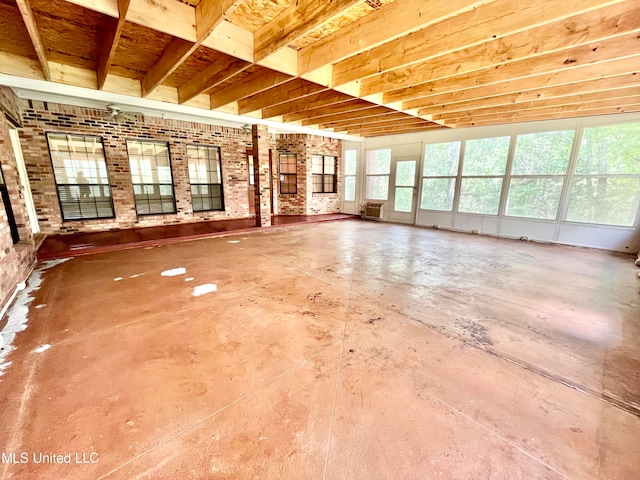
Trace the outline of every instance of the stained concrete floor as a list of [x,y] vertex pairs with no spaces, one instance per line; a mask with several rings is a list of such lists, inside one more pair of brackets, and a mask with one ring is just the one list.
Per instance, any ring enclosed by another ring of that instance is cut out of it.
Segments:
[[[341,221],[79,257],[60,263],[42,263],[16,304],[28,310],[27,329],[18,333],[0,368],[0,450],[4,455],[0,479],[635,479],[640,478],[640,285],[632,257],[587,249],[545,245],[363,221]],[[68,455],[55,463],[35,463],[41,454]]]

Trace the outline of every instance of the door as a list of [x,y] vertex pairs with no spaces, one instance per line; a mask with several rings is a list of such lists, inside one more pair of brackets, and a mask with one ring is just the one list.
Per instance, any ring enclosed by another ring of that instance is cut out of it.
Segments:
[[390,217],[390,221],[414,224],[417,201],[417,159],[400,159],[393,162],[394,173],[391,187],[393,190],[393,207]]

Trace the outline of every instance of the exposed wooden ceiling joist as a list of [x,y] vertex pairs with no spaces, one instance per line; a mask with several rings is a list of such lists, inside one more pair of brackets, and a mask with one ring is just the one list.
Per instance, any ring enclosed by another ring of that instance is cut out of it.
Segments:
[[634,95],[626,95],[640,66],[640,0],[450,0],[442,3],[419,0],[376,1],[274,0],[189,0],[18,0],[17,6],[8,5],[7,18],[25,23],[17,28],[0,20],[0,33],[6,41],[0,45],[0,72],[130,95],[265,118],[324,129],[356,129],[363,135],[376,125],[390,134],[410,121],[420,128],[454,127],[474,123],[529,121],[534,110],[538,119],[562,118],[594,111],[617,112],[634,107]]
[[293,78],[289,75],[267,69],[261,69],[259,72],[243,80],[234,83],[218,91],[212,92],[210,105],[212,109],[218,108],[236,101],[264,92],[289,81]]
[[51,75],[45,47],[42,40],[31,5],[29,0],[15,0],[19,9],[35,50],[46,80],[51,81]]
[[362,0],[345,0],[328,2],[324,0],[299,0],[291,3],[289,7],[274,19],[255,32],[255,60],[260,61],[277,50],[293,42],[321,24],[328,21]]
[[118,0],[118,19],[111,19],[108,31],[106,32],[102,47],[102,52],[99,61],[97,71],[97,79],[98,89],[102,89],[106,80],[110,68],[117,49],[121,34],[125,24],[127,12],[130,4],[130,0]]

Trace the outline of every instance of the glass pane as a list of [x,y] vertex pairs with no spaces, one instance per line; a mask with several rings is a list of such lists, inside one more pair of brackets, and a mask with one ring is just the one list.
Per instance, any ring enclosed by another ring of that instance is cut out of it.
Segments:
[[394,210],[400,212],[412,212],[412,207],[413,187],[397,187],[395,190]]
[[388,196],[389,180],[389,176],[368,176],[366,180],[366,198],[372,200],[387,200]]
[[615,225],[630,226],[634,224],[640,200],[640,178],[579,177],[574,179],[571,190],[567,220],[571,221]]
[[368,151],[366,157],[366,168],[367,174],[390,174],[391,156],[391,149],[386,149],[384,150]]
[[576,173],[583,174],[640,174],[640,123],[636,123],[584,129],[579,151],[576,169]]
[[401,161],[397,162],[396,167],[396,175],[395,186],[407,186],[411,187],[415,186],[415,181],[416,161],[410,160],[412,161]]
[[336,157],[330,156],[324,156],[324,173],[332,175],[335,174],[336,161]]
[[510,141],[510,137],[494,137],[467,141],[465,150],[463,168],[463,175],[470,176],[476,175],[480,176],[503,175],[505,172]]
[[345,201],[355,201],[356,185],[356,176],[346,176],[345,179],[345,198],[344,196]]
[[281,154],[279,157],[280,172],[283,173],[296,174],[296,158],[297,158],[295,154]]
[[324,192],[327,193],[335,193],[335,176],[333,175],[324,175]]
[[314,174],[312,179],[313,183],[313,187],[312,192],[315,193],[319,193],[323,191],[323,179],[322,175]]
[[496,215],[498,211],[500,197],[502,184],[502,178],[463,178],[462,180],[458,212]]
[[423,182],[420,208],[425,209],[432,210],[451,211],[453,207],[453,203],[455,191],[455,178],[424,178]]
[[312,173],[315,174],[322,174],[323,172],[323,157],[320,155],[312,155]]
[[545,219],[554,219],[556,218],[564,177],[559,178],[513,178],[510,183],[506,215],[511,216]]
[[574,131],[568,130],[519,135],[517,138],[512,170],[512,175],[544,175],[557,174],[562,175],[566,173],[574,135]]
[[345,175],[356,175],[357,166],[356,161],[356,150],[345,150]]
[[447,142],[449,143],[429,144],[425,146],[423,173],[424,176],[455,176],[457,175],[461,142]]

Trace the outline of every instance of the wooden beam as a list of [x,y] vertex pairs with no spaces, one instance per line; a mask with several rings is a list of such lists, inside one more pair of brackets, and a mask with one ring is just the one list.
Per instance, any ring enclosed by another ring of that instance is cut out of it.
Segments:
[[557,98],[573,95],[577,93],[584,94],[610,91],[638,85],[639,80],[637,74],[625,74],[616,76],[592,80],[590,79],[569,84],[545,86],[531,90],[462,101],[436,105],[418,110],[418,116],[425,116],[430,115],[435,116],[447,112],[467,111],[482,108],[500,107],[506,105],[512,105],[531,101]]
[[412,86],[423,83],[520,60],[528,59],[628,33],[640,31],[640,0],[632,0],[627,2],[592,11],[547,24],[451,52],[443,55],[431,55],[429,60],[423,61],[361,80],[360,92],[361,97]]
[[533,115],[519,116],[513,115],[506,117],[489,120],[467,122],[458,124],[447,124],[448,127],[455,128],[459,128],[481,126],[487,126],[514,123],[520,123],[538,121],[544,121],[571,118],[627,113],[640,112],[640,104],[634,104],[616,107],[606,107],[589,110],[573,111],[567,111]]
[[220,90],[213,92],[211,96],[211,109],[215,109],[247,97],[258,94],[265,91],[283,84],[293,78],[289,75],[267,69],[261,69],[248,77],[238,81]]
[[352,120],[360,118],[367,118],[390,114],[391,111],[386,107],[382,106],[371,106],[364,109],[329,115],[308,118],[302,121],[302,126],[317,125],[321,123],[338,122]]
[[272,106],[287,102],[293,99],[301,98],[327,90],[327,88],[301,79],[294,79],[267,91],[259,93],[238,101],[238,111],[240,115],[259,110]]
[[640,70],[640,56],[636,56],[582,67],[576,70],[563,71],[539,75],[530,78],[525,81],[515,80],[470,88],[463,91],[448,92],[405,102],[401,105],[404,110],[419,109],[420,116],[427,108],[450,103],[484,99],[507,94],[542,91],[547,88],[566,87],[570,89],[570,85],[579,84],[586,81],[594,81],[598,80],[607,81],[607,78],[622,75],[636,76]]
[[117,49],[120,38],[126,19],[127,12],[130,4],[130,0],[118,0],[118,19],[110,19],[109,25],[103,41],[102,50],[98,61],[97,74],[97,82],[98,88],[100,91],[103,87]]
[[497,68],[485,69],[448,78],[444,81],[430,82],[390,92],[384,94],[384,103],[404,101],[403,108],[415,108],[405,106],[414,103],[407,101],[442,93],[468,89],[482,85],[486,85],[508,81],[520,80],[531,89],[540,84],[535,80],[538,75],[559,72],[574,72],[573,81],[585,80],[582,69],[587,66],[608,62],[614,59],[621,59],[628,58],[630,62],[635,62],[634,57],[640,50],[640,37],[636,34],[630,34],[573,48],[569,50],[552,53],[535,59],[535,61],[523,60],[505,64]]
[[492,3],[478,7],[475,11],[468,12],[446,21],[384,44],[335,64],[333,74],[333,85],[339,85],[404,66],[496,38],[501,38],[509,34],[590,10],[619,2],[624,0],[566,0],[551,7],[546,3],[535,0],[497,0]]
[[610,100],[617,99],[622,106],[628,97],[632,97],[640,95],[640,83],[630,87],[593,93],[571,95],[559,97],[551,99],[541,99],[513,104],[499,106],[483,107],[462,111],[446,111],[440,114],[431,116],[434,121],[446,121],[452,119],[459,120],[463,118],[476,119],[484,115],[493,115],[501,113],[507,113],[515,111],[523,111],[555,106],[584,105],[596,101]]
[[187,82],[178,88],[178,95],[179,103],[184,103],[195,97],[201,93],[223,82],[237,74],[249,68],[251,64],[243,60],[232,57],[226,56],[224,58],[218,59]]
[[195,9],[195,19],[197,39],[201,42],[211,34],[217,26],[225,20],[226,16],[232,13],[241,2],[238,0],[200,0]]
[[255,45],[255,61],[260,61],[279,49],[288,45],[317,27],[341,14],[355,4],[364,0],[345,0],[337,1],[315,0],[299,0],[294,2],[287,8],[272,20],[257,30],[254,37]]
[[16,2],[36,53],[42,69],[44,76],[47,81],[51,81],[51,75],[46,52],[46,49],[42,40],[34,15],[31,5],[29,0],[16,0]]
[[351,96],[329,90],[305,97],[296,99],[277,105],[266,108],[262,110],[262,118],[271,118],[293,112],[300,112],[311,109],[350,101],[355,99]]
[[442,126],[428,122],[423,123],[409,124],[394,126],[390,126],[379,128],[374,128],[370,129],[366,128],[355,128],[347,130],[348,134],[354,134],[364,136],[379,136],[404,133],[411,133],[434,130],[443,128]]
[[424,0],[397,0],[384,6],[376,11],[345,26],[338,31],[323,38],[300,50],[298,64],[300,75],[319,69],[324,66],[357,54],[363,51],[430,25],[458,15],[463,12],[473,10],[479,6],[488,3],[493,0],[452,0],[445,2],[424,2]]
[[142,96],[146,97],[178,68],[198,47],[195,43],[183,40],[179,38],[174,38],[165,49],[161,57],[156,64],[151,67],[141,82],[142,86]]
[[366,109],[377,106],[367,101],[356,99],[348,102],[315,108],[310,110],[288,113],[283,116],[283,122],[291,122],[313,118],[317,119],[319,117],[332,115],[340,113],[351,112]]
[[396,122],[400,120],[405,120],[409,119],[416,120],[416,118],[404,113],[398,112],[391,112],[393,113],[388,113],[371,117],[356,117],[346,120],[335,122],[324,122],[319,124],[321,128],[336,128],[354,126],[385,124],[392,122]]

